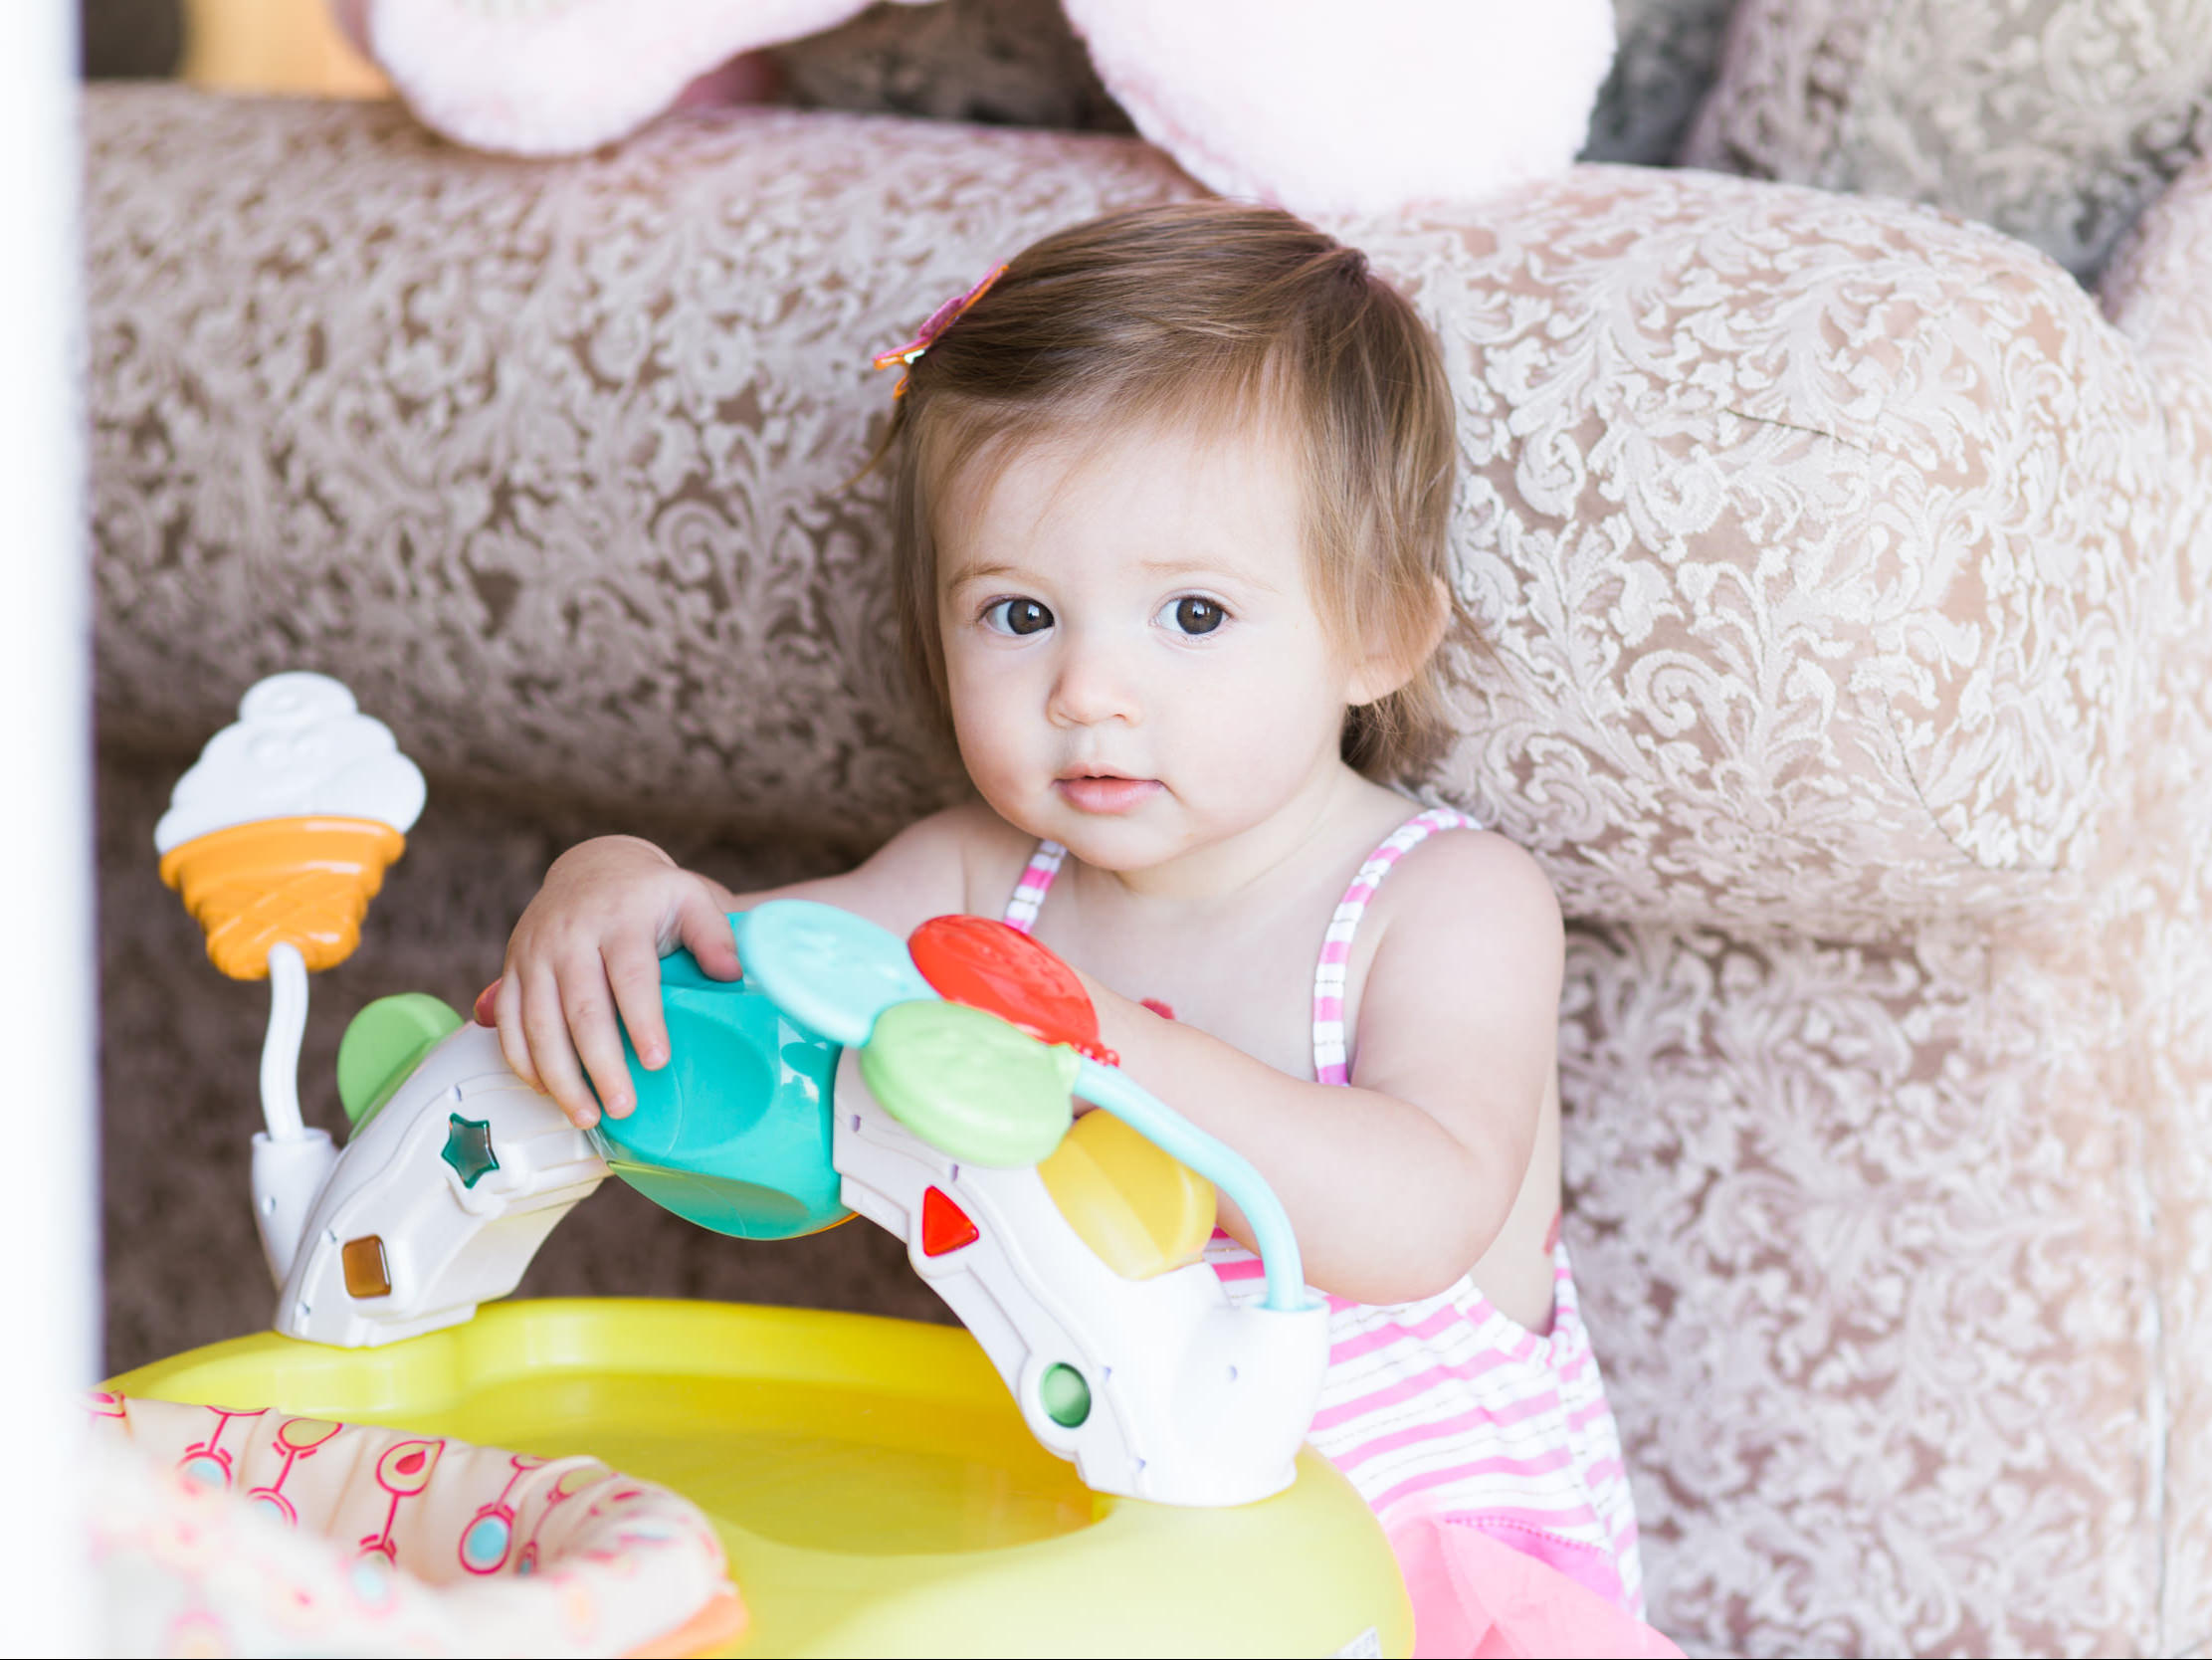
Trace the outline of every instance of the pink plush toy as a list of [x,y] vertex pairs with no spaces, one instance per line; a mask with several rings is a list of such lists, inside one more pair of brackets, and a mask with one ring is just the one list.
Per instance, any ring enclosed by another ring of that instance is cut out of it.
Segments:
[[[1310,215],[1388,211],[1422,200],[1462,200],[1563,169],[1579,150],[1614,48],[1612,0],[1063,0],[1102,80],[1143,133],[1201,182],[1226,194],[1260,198]],[[528,155],[575,153],[623,135],[679,102],[708,74],[723,101],[758,95],[744,54],[834,28],[867,8],[868,0],[330,0],[340,21],[428,125],[470,146]]]

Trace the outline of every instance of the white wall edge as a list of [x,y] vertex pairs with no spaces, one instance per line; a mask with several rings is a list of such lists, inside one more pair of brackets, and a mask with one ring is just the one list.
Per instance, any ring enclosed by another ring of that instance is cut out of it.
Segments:
[[84,359],[78,194],[80,164],[77,14],[69,0],[9,0],[0,6],[0,224],[7,225],[7,257],[0,264],[0,497],[8,517],[0,553],[0,763],[12,805],[0,818],[0,870],[11,874],[6,950],[0,950],[0,1046],[9,1074],[5,1109],[17,1144],[0,1221],[7,1326],[0,1374],[0,1422],[8,1426],[12,1502],[0,1524],[0,1556],[8,1589],[0,1643],[11,1654],[87,1654],[95,1640],[87,1548],[85,1421],[75,1396],[98,1377],[98,1261],[88,576],[81,366]]

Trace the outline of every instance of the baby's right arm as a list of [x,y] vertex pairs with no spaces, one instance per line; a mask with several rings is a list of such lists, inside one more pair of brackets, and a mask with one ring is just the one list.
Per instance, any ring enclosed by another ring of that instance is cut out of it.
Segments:
[[726,916],[775,898],[802,897],[840,905],[903,934],[929,916],[966,909],[968,857],[978,838],[998,840],[1006,828],[984,809],[969,807],[942,812],[909,827],[852,873],[741,896],[679,866],[665,851],[637,837],[607,837],[580,844],[557,859],[512,932],[493,1009],[503,1053],[517,1075],[551,1097],[581,1127],[597,1121],[600,1100],[618,1118],[635,1106],[619,1031],[626,1027],[642,1065],[655,1070],[668,1062],[669,1045],[660,997],[660,958],[681,945],[714,978],[735,978],[739,965]]

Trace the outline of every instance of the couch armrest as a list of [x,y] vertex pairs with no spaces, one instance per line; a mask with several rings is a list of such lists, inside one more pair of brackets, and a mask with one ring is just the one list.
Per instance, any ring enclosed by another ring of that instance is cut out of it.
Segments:
[[1479,803],[1516,838],[1543,850],[1573,913],[1853,933],[1924,917],[2054,904],[2088,866],[2131,733],[2147,595],[2170,557],[2174,471],[2159,442],[2159,404],[2135,355],[2064,270],[2009,237],[1899,203],[1681,171],[1588,167],[1448,221],[1370,238],[1378,257],[1410,277],[1449,340],[1472,479],[1461,525],[1463,576],[1503,660],[1462,705],[1462,742],[1434,782],[1443,795]]
[[[866,844],[959,789],[927,750],[893,669],[880,482],[846,489],[889,402],[865,359],[985,267],[1056,224],[1194,188],[1136,141],[767,110],[669,121],[593,158],[531,164],[452,150],[388,107],[222,101],[171,88],[94,89],[88,196],[100,694],[105,729],[128,740],[196,744],[255,675],[304,665],[344,675],[435,773]],[[2167,552],[2168,472],[2155,404],[2129,347],[2058,269],[2007,239],[1899,205],[1695,174],[1596,167],[1444,217],[1355,230],[1441,327],[1460,398],[1470,474],[1454,528],[1463,587],[1499,649],[1461,705],[1462,737],[1431,785],[1491,816],[1545,859],[1577,914],[1852,930],[2046,902],[2086,860],[2109,771],[2124,749],[2144,571]]]

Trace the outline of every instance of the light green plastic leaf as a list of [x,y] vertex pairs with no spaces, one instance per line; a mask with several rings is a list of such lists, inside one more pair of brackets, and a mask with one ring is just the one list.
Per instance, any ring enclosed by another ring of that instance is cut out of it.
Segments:
[[946,1001],[915,1001],[884,1009],[860,1058],[863,1080],[888,1113],[915,1135],[958,1159],[986,1166],[1013,1167],[1032,1164],[1052,1153],[1073,1123],[1072,1087],[1081,1058],[1071,1049],[1043,1044],[986,1011]]
[[389,1099],[433,1046],[462,1025],[462,1015],[440,999],[430,994],[410,992],[384,997],[364,1006],[349,1024],[340,1042],[336,1065],[338,1092],[350,1125],[357,1133]]

